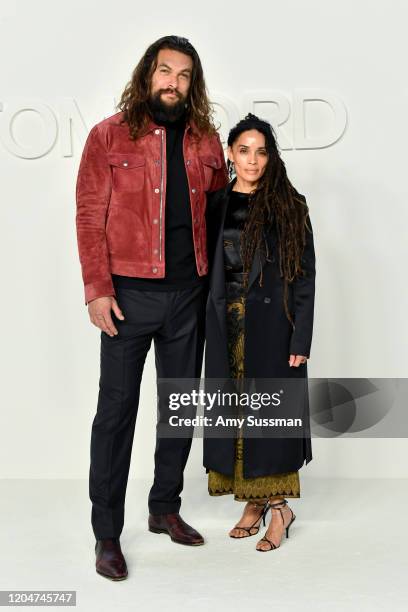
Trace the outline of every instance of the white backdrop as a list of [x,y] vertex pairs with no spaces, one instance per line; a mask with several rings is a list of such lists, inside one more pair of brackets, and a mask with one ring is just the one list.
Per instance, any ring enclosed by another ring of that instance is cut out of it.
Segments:
[[[75,181],[82,148],[89,128],[112,113],[130,74],[148,44],[166,34],[186,35],[199,51],[224,138],[236,118],[252,110],[274,122],[290,178],[300,192],[306,195],[314,228],[317,265],[315,331],[308,374],[320,377],[403,377],[407,370],[407,293],[404,280],[407,257],[407,186],[405,182],[408,87],[403,43],[408,12],[404,1],[303,0],[220,3],[211,1],[198,3],[157,0],[153,6],[124,0],[118,5],[102,1],[0,0],[0,128],[2,308],[2,371],[0,478],[87,478],[90,430],[96,408],[99,370],[99,332],[89,321],[84,301],[75,230]],[[359,477],[407,477],[407,440],[312,439],[314,459],[302,473],[308,476]],[[153,468],[155,404],[155,374],[151,352],[146,364],[130,476],[151,478]],[[203,476],[200,440],[195,440],[186,476]]]

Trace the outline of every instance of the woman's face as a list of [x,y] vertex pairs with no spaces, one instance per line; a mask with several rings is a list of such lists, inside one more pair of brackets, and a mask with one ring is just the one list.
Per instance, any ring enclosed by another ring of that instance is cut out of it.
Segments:
[[265,138],[264,134],[255,129],[251,129],[241,133],[238,137],[228,149],[228,158],[234,163],[237,179],[242,183],[250,183],[255,187],[257,183],[264,173],[268,159],[268,155],[266,147]]

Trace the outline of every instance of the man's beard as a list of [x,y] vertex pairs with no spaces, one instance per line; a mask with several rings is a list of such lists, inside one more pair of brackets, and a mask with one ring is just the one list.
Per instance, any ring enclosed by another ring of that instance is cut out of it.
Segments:
[[168,93],[168,90],[160,90],[154,94],[150,95],[148,102],[149,107],[156,120],[173,122],[178,120],[184,115],[186,99],[182,97],[178,92],[173,92],[178,96],[178,100],[173,105],[169,105],[162,101],[161,96],[162,93]]

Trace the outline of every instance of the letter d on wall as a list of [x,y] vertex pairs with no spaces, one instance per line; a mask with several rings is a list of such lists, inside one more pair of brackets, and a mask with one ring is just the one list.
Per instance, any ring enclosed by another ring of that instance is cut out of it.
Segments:
[[[312,149],[325,148],[330,146],[340,139],[345,131],[347,124],[347,111],[343,102],[334,94],[324,90],[318,89],[304,89],[300,90],[295,90],[293,96],[293,136],[295,149]],[[329,122],[320,112],[320,116],[316,118],[314,123],[318,126],[324,124],[324,135],[312,138],[308,137],[308,119],[305,111],[306,103],[311,104],[323,103],[329,106],[332,112],[332,116]]]

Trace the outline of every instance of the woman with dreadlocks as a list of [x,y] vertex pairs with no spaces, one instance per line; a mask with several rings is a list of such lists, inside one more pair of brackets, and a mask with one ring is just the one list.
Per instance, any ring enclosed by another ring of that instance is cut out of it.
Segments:
[[285,530],[288,538],[289,526],[296,519],[285,498],[300,498],[299,468],[312,459],[307,392],[307,365],[312,339],[314,304],[315,260],[312,229],[305,197],[296,191],[287,176],[285,165],[280,156],[274,132],[269,123],[250,113],[230,131],[228,139],[228,166],[232,180],[227,187],[211,193],[207,203],[208,247],[211,268],[207,309],[207,339],[205,369],[206,379],[232,379],[241,391],[243,379],[304,379],[301,396],[302,433],[297,437],[245,436],[241,426],[237,434],[221,439],[205,432],[204,443],[204,465],[208,473],[208,489],[211,496],[233,494],[236,501],[247,501],[241,518],[228,534],[235,539],[256,535],[269,510],[272,519],[264,537],[256,545],[257,551],[270,551],[279,547]]

